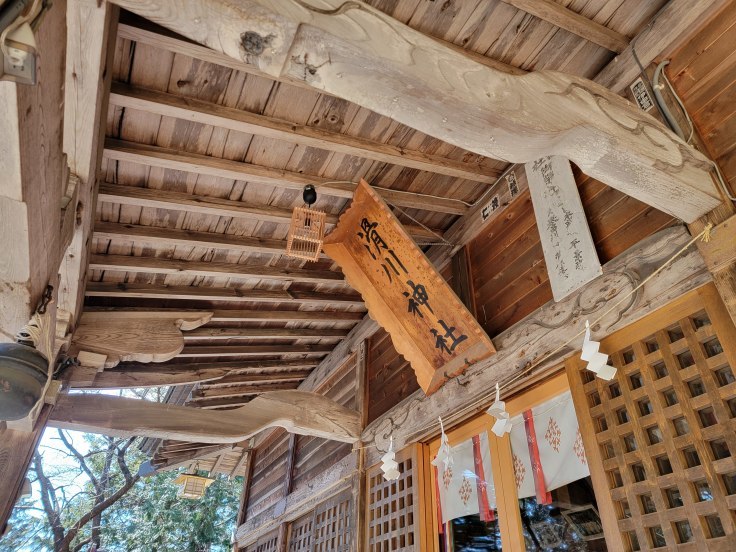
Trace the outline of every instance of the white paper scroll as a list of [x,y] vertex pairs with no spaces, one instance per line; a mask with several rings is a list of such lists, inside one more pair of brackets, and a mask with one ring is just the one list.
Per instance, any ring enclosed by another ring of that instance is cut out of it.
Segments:
[[565,157],[555,156],[542,158],[526,164],[525,168],[549,277],[555,301],[560,301],[585,284],[602,274],[602,270],[579,195],[569,161]]

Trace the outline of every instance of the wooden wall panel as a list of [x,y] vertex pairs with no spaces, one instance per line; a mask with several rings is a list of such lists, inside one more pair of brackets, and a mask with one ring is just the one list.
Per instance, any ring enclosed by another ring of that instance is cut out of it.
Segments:
[[[293,486],[297,487],[302,483],[314,477],[349,454],[352,449],[351,445],[308,436],[299,435],[296,440],[296,453],[293,480]],[[356,375],[356,358],[353,356],[331,375],[318,391],[342,405],[352,409],[356,408],[356,390],[357,386]]]
[[417,390],[419,386],[415,375],[409,363],[396,350],[393,345],[390,336],[381,328],[368,342],[368,356],[367,363],[369,400],[368,409],[368,423],[370,423],[394,406]]
[[586,447],[595,446],[601,451],[588,455],[598,499],[609,501],[618,518],[615,522],[628,551],[661,549],[730,551],[736,549],[736,379],[736,329],[712,284],[681,297],[666,307],[603,340],[600,349],[609,354],[619,373],[612,383],[597,379],[579,362],[567,363],[577,413],[590,416],[581,425]]
[[284,430],[279,430],[270,438],[259,447],[254,450],[254,460],[246,511],[246,520],[257,513],[283,497],[284,480],[286,476],[289,438],[289,434]]
[[[521,194],[507,209],[503,216],[493,221],[468,246],[477,317],[489,336],[494,337],[552,299],[552,294],[530,197],[528,191]],[[675,222],[673,218],[597,181],[575,171],[580,194],[601,263],[606,263],[649,235]]]
[[679,49],[670,56],[671,62],[665,71],[682,99],[708,149],[708,153],[719,165],[732,190],[736,184],[736,48],[736,2],[731,1],[725,9]]
[[278,552],[279,531],[277,530],[262,537],[255,542],[244,549],[244,552]]

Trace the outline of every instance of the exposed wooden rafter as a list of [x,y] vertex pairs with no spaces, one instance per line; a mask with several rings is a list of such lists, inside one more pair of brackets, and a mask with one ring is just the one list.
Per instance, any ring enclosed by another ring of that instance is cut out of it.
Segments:
[[488,171],[478,166],[437,156],[327,130],[317,127],[297,124],[284,120],[253,113],[191,98],[127,86],[119,83],[112,83],[111,103],[121,107],[129,108],[233,130],[249,134],[253,134],[373,160],[483,183],[493,183],[498,171]]
[[315,338],[324,339],[345,337],[349,331],[343,329],[313,328],[238,328],[202,327],[186,333],[184,339],[197,339],[220,340],[239,338],[262,338],[277,339],[281,338],[292,339],[304,339]]
[[333,345],[227,345],[215,346],[194,345],[185,347],[178,356],[181,358],[195,358],[218,357],[261,355],[286,355],[293,354],[316,355],[324,355],[328,353],[333,349]]
[[110,283],[90,282],[87,286],[86,293],[87,297],[115,297],[138,298],[179,299],[240,302],[244,301],[273,302],[295,302],[325,304],[339,304],[345,306],[363,306],[362,297],[354,293],[331,293],[312,291],[273,290],[251,289],[221,288],[186,286],[176,286],[118,283]]
[[252,360],[236,360],[228,362],[194,362],[171,364],[149,364],[128,363],[109,370],[96,373],[92,379],[88,379],[88,374],[77,368],[72,368],[70,373],[63,376],[72,388],[138,388],[189,384],[218,380],[232,376],[243,379],[256,375],[262,375],[265,370],[279,370],[271,373],[290,374],[292,369],[304,374],[306,369],[311,369],[319,362],[313,358],[300,359]]
[[[121,6],[183,35],[240,60],[244,56],[273,78],[287,75],[392,118],[411,127],[481,155],[516,162],[529,162],[545,155],[561,155],[571,160],[590,176],[690,223],[722,202],[709,175],[706,159],[651,117],[604,88],[580,78],[544,71],[516,77],[482,66],[367,5],[355,1],[347,7],[339,0],[329,0],[318,8],[295,0],[233,2],[229,0],[177,0],[173,5],[141,0],[116,0]],[[243,46],[241,37],[245,31],[265,41],[268,36],[269,48]],[[374,74],[381,74],[381,87],[373,86]]]
[[199,261],[192,261],[154,257],[146,257],[115,255],[92,255],[90,259],[90,269],[137,273],[168,274],[182,276],[196,276],[241,279],[255,278],[295,282],[338,284],[344,281],[342,274],[338,272],[326,270],[315,270],[295,268],[282,268],[253,263],[245,264]]
[[195,404],[201,399],[236,397],[252,395],[259,395],[262,393],[294,389],[298,387],[300,379],[289,382],[277,383],[252,383],[249,381],[243,381],[241,385],[231,385],[223,387],[209,388],[201,388],[192,392],[192,399],[186,404]]
[[629,42],[626,37],[552,0],[502,0],[519,9],[575,34],[587,40],[614,52],[619,53],[627,47]]
[[[290,224],[293,210],[280,208],[269,205],[254,205],[245,202],[208,196],[196,195],[157,189],[132,186],[125,186],[108,183],[101,183],[99,189],[98,200],[121,204],[172,210],[176,210],[211,215],[260,220],[282,224]],[[428,230],[418,225],[404,224],[407,231],[414,237],[438,239],[442,232],[438,229]],[[337,216],[327,214],[325,219],[328,225],[336,224]]]
[[286,242],[282,240],[204,232],[139,225],[99,222],[95,224],[94,234],[95,238],[113,239],[167,246],[177,245],[195,247],[213,248],[231,251],[250,252],[280,255],[286,252]]
[[[357,184],[350,182],[336,182],[328,178],[279,169],[270,168],[248,163],[154,146],[121,141],[108,138],[105,143],[104,156],[108,159],[194,173],[228,179],[266,184],[276,187],[301,191],[306,184],[314,185],[320,193],[337,198],[351,199]],[[381,196],[390,204],[399,206],[457,215],[465,213],[469,208],[462,201],[440,197],[436,198],[399,190],[379,189]]]

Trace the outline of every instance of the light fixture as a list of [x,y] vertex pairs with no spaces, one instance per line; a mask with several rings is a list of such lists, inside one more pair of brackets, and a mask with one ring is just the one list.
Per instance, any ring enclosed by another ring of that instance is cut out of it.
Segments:
[[0,343],[0,420],[11,421],[22,419],[30,413],[34,406],[41,398],[48,376],[49,365],[45,356],[33,347],[19,343]]
[[287,242],[286,254],[291,257],[312,261],[317,261],[320,256],[324,239],[326,219],[326,213],[310,208],[317,201],[317,194],[313,185],[306,185],[303,192],[304,207],[296,207],[293,212]]
[[586,319],[586,329],[582,348],[581,359],[588,362],[587,369],[595,373],[598,378],[609,381],[615,377],[617,370],[616,368],[607,364],[609,355],[599,352],[600,343],[591,339],[590,323]]
[[197,475],[197,468],[196,466],[189,472],[180,474],[174,481],[180,488],[177,494],[179,498],[198,499],[203,497],[207,489],[216,480],[214,479]]

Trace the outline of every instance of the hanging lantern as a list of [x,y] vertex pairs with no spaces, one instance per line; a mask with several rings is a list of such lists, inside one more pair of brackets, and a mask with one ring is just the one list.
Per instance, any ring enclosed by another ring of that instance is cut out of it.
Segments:
[[34,406],[41,398],[48,376],[48,361],[45,356],[33,347],[19,343],[0,343],[0,420],[11,421],[22,419],[30,413]]
[[317,194],[313,185],[306,185],[303,192],[304,207],[296,207],[293,212],[287,243],[286,254],[291,257],[312,261],[317,261],[321,254],[325,231],[326,213],[310,208],[317,201]]
[[175,479],[174,483],[180,486],[177,496],[180,498],[193,499],[199,499],[203,497],[207,488],[216,480],[214,479],[197,475],[197,471],[196,467],[190,472],[181,474]]

